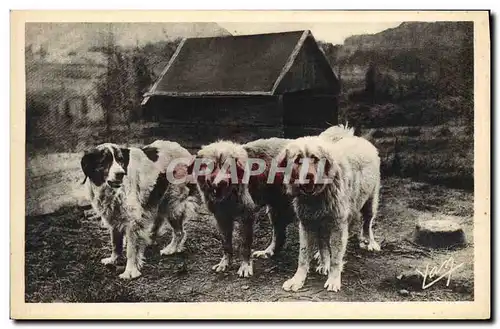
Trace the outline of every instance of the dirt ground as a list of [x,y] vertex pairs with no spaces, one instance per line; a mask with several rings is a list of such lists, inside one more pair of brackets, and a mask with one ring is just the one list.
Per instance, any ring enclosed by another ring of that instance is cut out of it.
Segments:
[[[159,249],[169,241],[170,234],[166,234],[154,245],[147,249],[143,276],[129,282],[117,278],[124,266],[106,267],[99,261],[110,253],[108,234],[99,222],[85,219],[82,207],[75,206],[64,208],[52,214],[26,217],[26,229],[25,298],[27,302],[186,302],[209,301],[442,301],[473,300],[473,193],[455,190],[399,178],[388,178],[383,181],[380,209],[374,228],[376,239],[381,243],[382,252],[370,253],[359,249],[354,242],[349,244],[342,279],[342,291],[334,293],[323,290],[325,278],[311,271],[303,289],[295,293],[282,290],[282,283],[295,273],[298,251],[298,237],[296,225],[289,226],[287,242],[283,251],[273,259],[254,261],[254,276],[250,278],[237,277],[238,258],[227,273],[219,274],[212,271],[211,266],[217,263],[221,255],[220,237],[212,217],[204,214],[186,224],[188,238],[184,254],[173,256],[160,256]],[[430,250],[416,245],[410,240],[416,221],[421,216],[439,218],[443,215],[455,216],[463,224],[468,240],[467,247],[453,250]],[[424,273],[426,266],[437,267],[452,256],[456,265],[463,263],[452,275],[449,286],[445,285],[447,277],[423,291],[420,280],[401,279],[401,274],[415,273],[417,268]],[[263,218],[255,226],[254,250],[265,248],[270,240],[271,228],[267,218]]]

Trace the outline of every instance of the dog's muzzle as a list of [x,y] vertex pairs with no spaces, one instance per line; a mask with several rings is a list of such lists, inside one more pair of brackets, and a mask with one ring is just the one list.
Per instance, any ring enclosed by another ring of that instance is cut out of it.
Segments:
[[113,180],[107,180],[107,184],[111,187],[113,188],[117,188],[121,187],[123,183],[123,179],[125,175],[124,173],[119,173],[115,174],[115,179]]
[[231,185],[230,187],[230,182],[226,181],[221,181],[216,185],[215,185],[209,182],[209,184],[208,185],[211,193],[212,199],[219,202],[225,199],[230,193]]
[[315,184],[315,179],[314,175],[310,174],[308,174],[307,173],[306,178],[308,181],[308,183],[300,184],[300,189],[303,194],[315,194],[316,191],[319,185]]

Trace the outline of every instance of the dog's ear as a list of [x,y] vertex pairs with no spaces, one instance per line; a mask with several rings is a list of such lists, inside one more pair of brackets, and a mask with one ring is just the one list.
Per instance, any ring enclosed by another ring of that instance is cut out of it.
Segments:
[[128,170],[127,170],[130,160],[130,149],[128,148],[120,148],[121,154],[122,152],[123,162],[124,160],[123,168],[123,170],[124,168],[126,175]]
[[85,152],[81,160],[81,167],[85,177],[84,181],[82,183],[83,185],[86,181],[87,177],[91,179],[95,176],[96,171],[96,167],[97,167],[100,154],[100,151],[97,149],[93,149],[89,151],[85,151]]
[[327,150],[325,150],[322,146],[318,146],[320,147],[318,148],[320,152],[319,157],[318,157],[321,162],[324,163],[323,169],[324,167],[323,173],[325,176],[329,176],[333,163],[332,159],[331,159],[330,155]]

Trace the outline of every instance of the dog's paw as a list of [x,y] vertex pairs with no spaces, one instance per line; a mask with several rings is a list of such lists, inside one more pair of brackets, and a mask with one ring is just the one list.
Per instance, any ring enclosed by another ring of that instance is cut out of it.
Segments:
[[323,287],[327,289],[327,291],[331,291],[336,292],[340,290],[341,286],[341,277],[339,276],[335,276],[333,277],[329,277],[325,283]]
[[374,240],[373,240],[371,241],[370,241],[367,247],[368,252],[369,251],[373,251],[377,252],[381,250],[381,248],[379,244]]
[[270,258],[274,256],[274,251],[266,249],[264,250],[262,250],[256,251],[252,253],[252,257],[257,258],[266,259]]
[[227,269],[229,265],[229,262],[226,258],[222,258],[220,262],[211,268],[217,272],[225,272]]
[[97,212],[92,209],[88,209],[90,210],[84,210],[84,218],[87,220],[93,221],[96,220],[100,220],[101,218],[101,217]]
[[304,284],[305,280],[305,279],[295,276],[290,279],[286,281],[285,282],[283,285],[283,289],[286,291],[293,291],[295,292],[302,288]]
[[177,252],[176,247],[176,246],[171,243],[161,250],[160,251],[160,255],[164,255],[166,256],[171,255]]
[[374,240],[368,241],[370,240],[364,239],[366,240],[361,240],[359,243],[359,247],[364,250],[371,251],[380,251],[381,249],[379,244]]
[[117,260],[118,257],[116,256],[112,256],[105,258],[101,259],[101,263],[105,265],[112,265],[116,264]]
[[136,278],[140,276],[141,276],[141,272],[137,269],[136,268],[131,270],[126,269],[123,273],[119,275],[119,278],[126,280],[128,280]]
[[316,272],[320,274],[321,275],[327,275],[329,271],[329,269],[325,266],[323,265],[325,264],[320,263],[316,268]]
[[363,238],[360,238],[359,241],[359,248],[364,250],[368,250],[368,240]]
[[239,276],[240,277],[249,277],[253,275],[253,266],[252,262],[242,262],[240,267],[237,272],[237,273]]

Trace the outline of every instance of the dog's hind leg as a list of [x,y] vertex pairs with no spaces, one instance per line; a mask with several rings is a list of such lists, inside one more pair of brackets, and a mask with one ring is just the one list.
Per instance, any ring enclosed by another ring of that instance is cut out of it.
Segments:
[[101,259],[101,263],[105,265],[111,264],[115,264],[118,259],[122,254],[123,250],[123,243],[124,239],[123,238],[124,234],[119,230],[116,228],[110,228],[111,246],[112,251],[110,257],[105,258]]
[[375,240],[373,230],[373,223],[377,213],[378,208],[379,194],[378,188],[376,189],[372,197],[369,198],[362,208],[361,211],[363,218],[363,223],[360,242],[360,247],[369,251],[380,251],[380,246]]
[[172,238],[170,243],[164,248],[160,252],[161,255],[170,255],[176,253],[182,252],[184,248],[184,243],[186,239],[186,235],[183,226],[183,216],[179,216],[179,218],[169,218],[167,219],[169,223],[172,228]]

